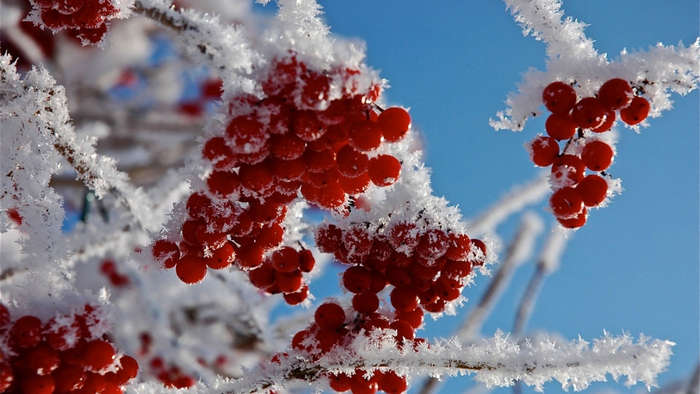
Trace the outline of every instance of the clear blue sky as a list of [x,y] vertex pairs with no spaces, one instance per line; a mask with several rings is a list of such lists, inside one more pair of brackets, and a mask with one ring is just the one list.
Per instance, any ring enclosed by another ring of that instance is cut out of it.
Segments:
[[[597,338],[604,329],[618,335],[624,330],[636,336],[641,333],[677,342],[669,370],[659,377],[662,384],[689,375],[698,359],[698,238],[698,159],[699,153],[698,92],[685,97],[674,97],[676,108],[637,135],[622,128],[617,158],[610,172],[623,179],[624,193],[616,198],[609,207],[593,212],[587,225],[575,235],[563,257],[562,268],[546,281],[528,329],[559,333],[568,338]],[[536,172],[522,146],[543,128],[543,120],[530,122],[523,133],[494,132],[487,123],[528,68],[544,66],[544,44],[523,36],[501,1],[322,1],[333,33],[365,40],[368,48],[368,62],[390,80],[389,101],[410,107],[414,123],[425,135],[428,165],[434,169],[434,190],[461,206],[466,217],[475,215],[514,185],[530,179]],[[658,42],[691,44],[698,34],[698,1],[692,0],[665,2],[650,0],[582,0],[565,2],[566,14],[589,23],[588,33],[596,42],[597,48],[613,57],[622,49],[644,49]],[[516,273],[512,284],[485,325],[483,335],[491,335],[499,328],[510,332],[515,308],[534,267],[530,262]],[[450,335],[483,291],[486,280],[482,279],[477,286],[465,290],[472,302],[461,311],[462,316],[443,318],[436,324],[429,324],[421,334],[427,337]],[[451,379],[441,393],[459,393],[474,385],[472,377]],[[337,288],[333,271],[314,288],[315,293],[323,295]],[[592,385],[591,392],[611,388],[624,393],[627,389],[622,383]],[[500,233],[508,240],[517,226],[517,217],[502,226]],[[548,221],[551,216],[541,206],[534,209]],[[545,392],[559,392],[557,383],[547,384]]]

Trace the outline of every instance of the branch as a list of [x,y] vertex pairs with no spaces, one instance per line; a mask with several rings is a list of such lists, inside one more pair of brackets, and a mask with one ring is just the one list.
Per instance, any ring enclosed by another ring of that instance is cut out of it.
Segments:
[[293,354],[277,363],[266,363],[234,382],[222,382],[215,387],[216,391],[228,393],[253,393],[281,386],[292,380],[301,380],[311,383],[319,380],[329,373],[353,373],[357,367],[371,373],[377,370],[393,370],[400,374],[417,373],[456,375],[475,373],[475,379],[489,387],[511,385],[519,379],[541,391],[544,383],[553,379],[559,381],[564,389],[584,390],[592,382],[605,381],[608,373],[615,379],[627,375],[627,385],[633,385],[640,381],[649,386],[655,385],[656,376],[668,366],[673,342],[641,338],[636,342],[629,336],[614,337],[607,335],[594,341],[592,346],[581,339],[570,342],[544,335],[521,342],[499,333],[494,337],[466,345],[461,345],[457,339],[421,345],[415,349],[405,345],[403,350],[398,350],[390,335],[375,332],[372,337],[359,336],[347,349],[336,349],[319,360],[313,361],[303,354]]

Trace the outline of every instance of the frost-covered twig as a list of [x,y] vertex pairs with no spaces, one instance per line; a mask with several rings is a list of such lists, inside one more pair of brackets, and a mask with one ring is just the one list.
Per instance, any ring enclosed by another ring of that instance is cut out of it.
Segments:
[[609,61],[606,54],[599,54],[583,30],[586,24],[569,18],[564,18],[560,0],[505,0],[515,19],[522,26],[524,35],[530,35],[546,43],[548,59],[545,71],[531,70],[525,74],[516,94],[510,93],[506,101],[507,109],[497,113],[497,119],[490,119],[489,123],[496,130],[505,129],[519,131],[523,129],[528,118],[540,114],[542,89],[552,81],[559,80],[576,83],[578,92],[585,96],[592,96],[603,82],[611,78],[622,78],[631,82],[638,92],[644,94],[651,104],[650,116],[657,117],[663,111],[671,108],[670,92],[684,95],[695,89],[700,81],[700,39],[689,46],[666,46],[659,44],[645,52],[629,53],[623,49],[618,60]]
[[649,387],[656,384],[656,376],[668,366],[673,342],[643,338],[635,342],[629,335],[615,337],[608,335],[593,341],[592,345],[581,339],[569,342],[552,336],[543,335],[520,342],[499,332],[494,337],[463,345],[456,339],[421,345],[416,347],[406,346],[400,351],[390,337],[360,337],[346,349],[330,353],[317,361],[312,361],[303,356],[293,354],[277,363],[267,363],[234,382],[221,382],[212,389],[220,392],[233,393],[252,393],[283,386],[290,380],[300,379],[309,382],[319,381],[327,373],[353,373],[357,367],[370,372],[377,370],[393,370],[400,374],[460,375],[474,373],[476,380],[488,386],[509,386],[519,379],[541,391],[545,382],[558,380],[565,389],[584,390],[592,382],[605,381],[608,373],[615,379],[627,375],[627,386],[641,381]]

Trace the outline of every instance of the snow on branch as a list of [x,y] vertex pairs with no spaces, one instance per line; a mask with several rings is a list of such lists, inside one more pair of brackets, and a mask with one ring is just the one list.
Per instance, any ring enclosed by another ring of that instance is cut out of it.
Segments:
[[[353,373],[358,367],[371,373],[375,371],[390,370],[400,374],[461,375],[475,373],[475,379],[488,387],[512,385],[518,379],[541,392],[545,383],[552,380],[559,381],[564,389],[584,390],[593,382],[606,381],[608,373],[615,379],[626,376],[628,387],[642,381],[647,387],[656,386],[656,376],[667,367],[675,343],[643,337],[636,341],[628,335],[614,337],[607,334],[591,343],[581,339],[568,341],[549,335],[542,335],[519,341],[499,332],[494,337],[467,344],[460,343],[456,338],[413,346],[403,346],[401,350],[397,348],[391,334],[394,330],[386,330],[382,333],[375,331],[371,337],[360,336],[350,345],[351,349],[336,349],[320,359],[313,361],[302,354],[292,354],[278,363],[266,363],[235,381],[221,382],[212,389],[228,393],[252,393],[281,387],[296,379],[311,383],[321,380],[329,373]],[[322,380],[316,387],[320,389],[325,387]]]
[[507,108],[497,113],[496,118],[488,121],[495,130],[505,130],[522,131],[528,118],[540,114],[542,89],[551,82],[559,80],[574,84],[578,93],[584,96],[593,96],[602,83],[611,78],[621,78],[629,81],[638,94],[643,95],[651,104],[650,117],[659,117],[663,111],[671,108],[670,92],[684,95],[695,89],[700,81],[700,39],[690,45],[666,46],[660,43],[646,52],[630,53],[623,49],[617,61],[610,61],[605,54],[598,54],[589,38],[584,33],[585,24],[570,18],[564,18],[560,0],[505,0],[515,19],[522,26],[524,35],[530,35],[546,43],[548,59],[545,71],[531,70],[525,73],[516,93],[509,93],[506,102]]
[[[133,216],[134,220],[145,229],[155,230],[159,224],[152,217],[152,203],[142,190],[131,185],[126,174],[117,170],[115,160],[95,153],[94,138],[89,137],[81,138],[77,135],[69,116],[65,89],[57,83],[45,68],[33,69],[21,80],[9,55],[2,55],[0,62],[1,83],[0,92],[2,96],[0,117],[18,122],[20,130],[27,129],[34,131],[23,136],[33,143],[29,147],[49,145],[70,164],[77,174],[77,178],[101,198],[108,194],[114,194]],[[31,160],[41,159],[40,163],[49,166],[56,166],[43,152],[34,152],[38,155],[32,155]],[[16,166],[35,165],[30,163],[16,163]]]

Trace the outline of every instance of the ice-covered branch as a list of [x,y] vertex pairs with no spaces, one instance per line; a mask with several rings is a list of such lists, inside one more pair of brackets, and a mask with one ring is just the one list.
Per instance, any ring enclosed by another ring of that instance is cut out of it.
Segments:
[[412,347],[406,346],[400,351],[391,339],[379,337],[359,337],[351,346],[353,351],[332,352],[318,360],[312,361],[301,355],[291,355],[277,363],[268,363],[246,374],[245,377],[233,382],[221,382],[214,390],[229,393],[251,393],[285,385],[287,381],[300,379],[311,383],[320,380],[329,373],[353,373],[357,367],[370,372],[377,370],[392,370],[402,374],[460,375],[474,373],[476,380],[490,387],[512,385],[515,380],[521,380],[541,391],[545,382],[558,380],[565,389],[583,390],[595,381],[605,381],[608,373],[615,379],[625,375],[629,386],[641,381],[649,387],[656,384],[656,376],[667,367],[671,353],[672,342],[642,337],[637,341],[626,335],[615,337],[608,335],[593,341],[592,345],[581,339],[569,342],[552,336],[543,335],[523,341],[518,341],[498,332],[493,338],[484,339],[465,345],[455,339]]
[[650,116],[655,117],[660,116],[661,112],[671,108],[670,92],[684,95],[695,89],[700,81],[700,40],[687,47],[681,44],[677,46],[665,46],[660,43],[645,52],[629,53],[623,49],[618,60],[610,61],[605,54],[598,54],[593,45],[593,41],[582,32],[585,24],[563,16],[560,0],[539,0],[533,1],[505,0],[516,21],[523,27],[523,32],[546,42],[548,59],[545,71],[531,70],[526,73],[518,87],[518,92],[509,94],[506,103],[507,109],[497,113],[496,119],[490,119],[489,123],[496,130],[506,129],[519,131],[523,129],[528,118],[540,114],[542,90],[550,82],[560,80],[575,84],[578,94],[592,97],[602,83],[611,78],[622,78],[630,82],[639,94],[644,95],[651,104]]

